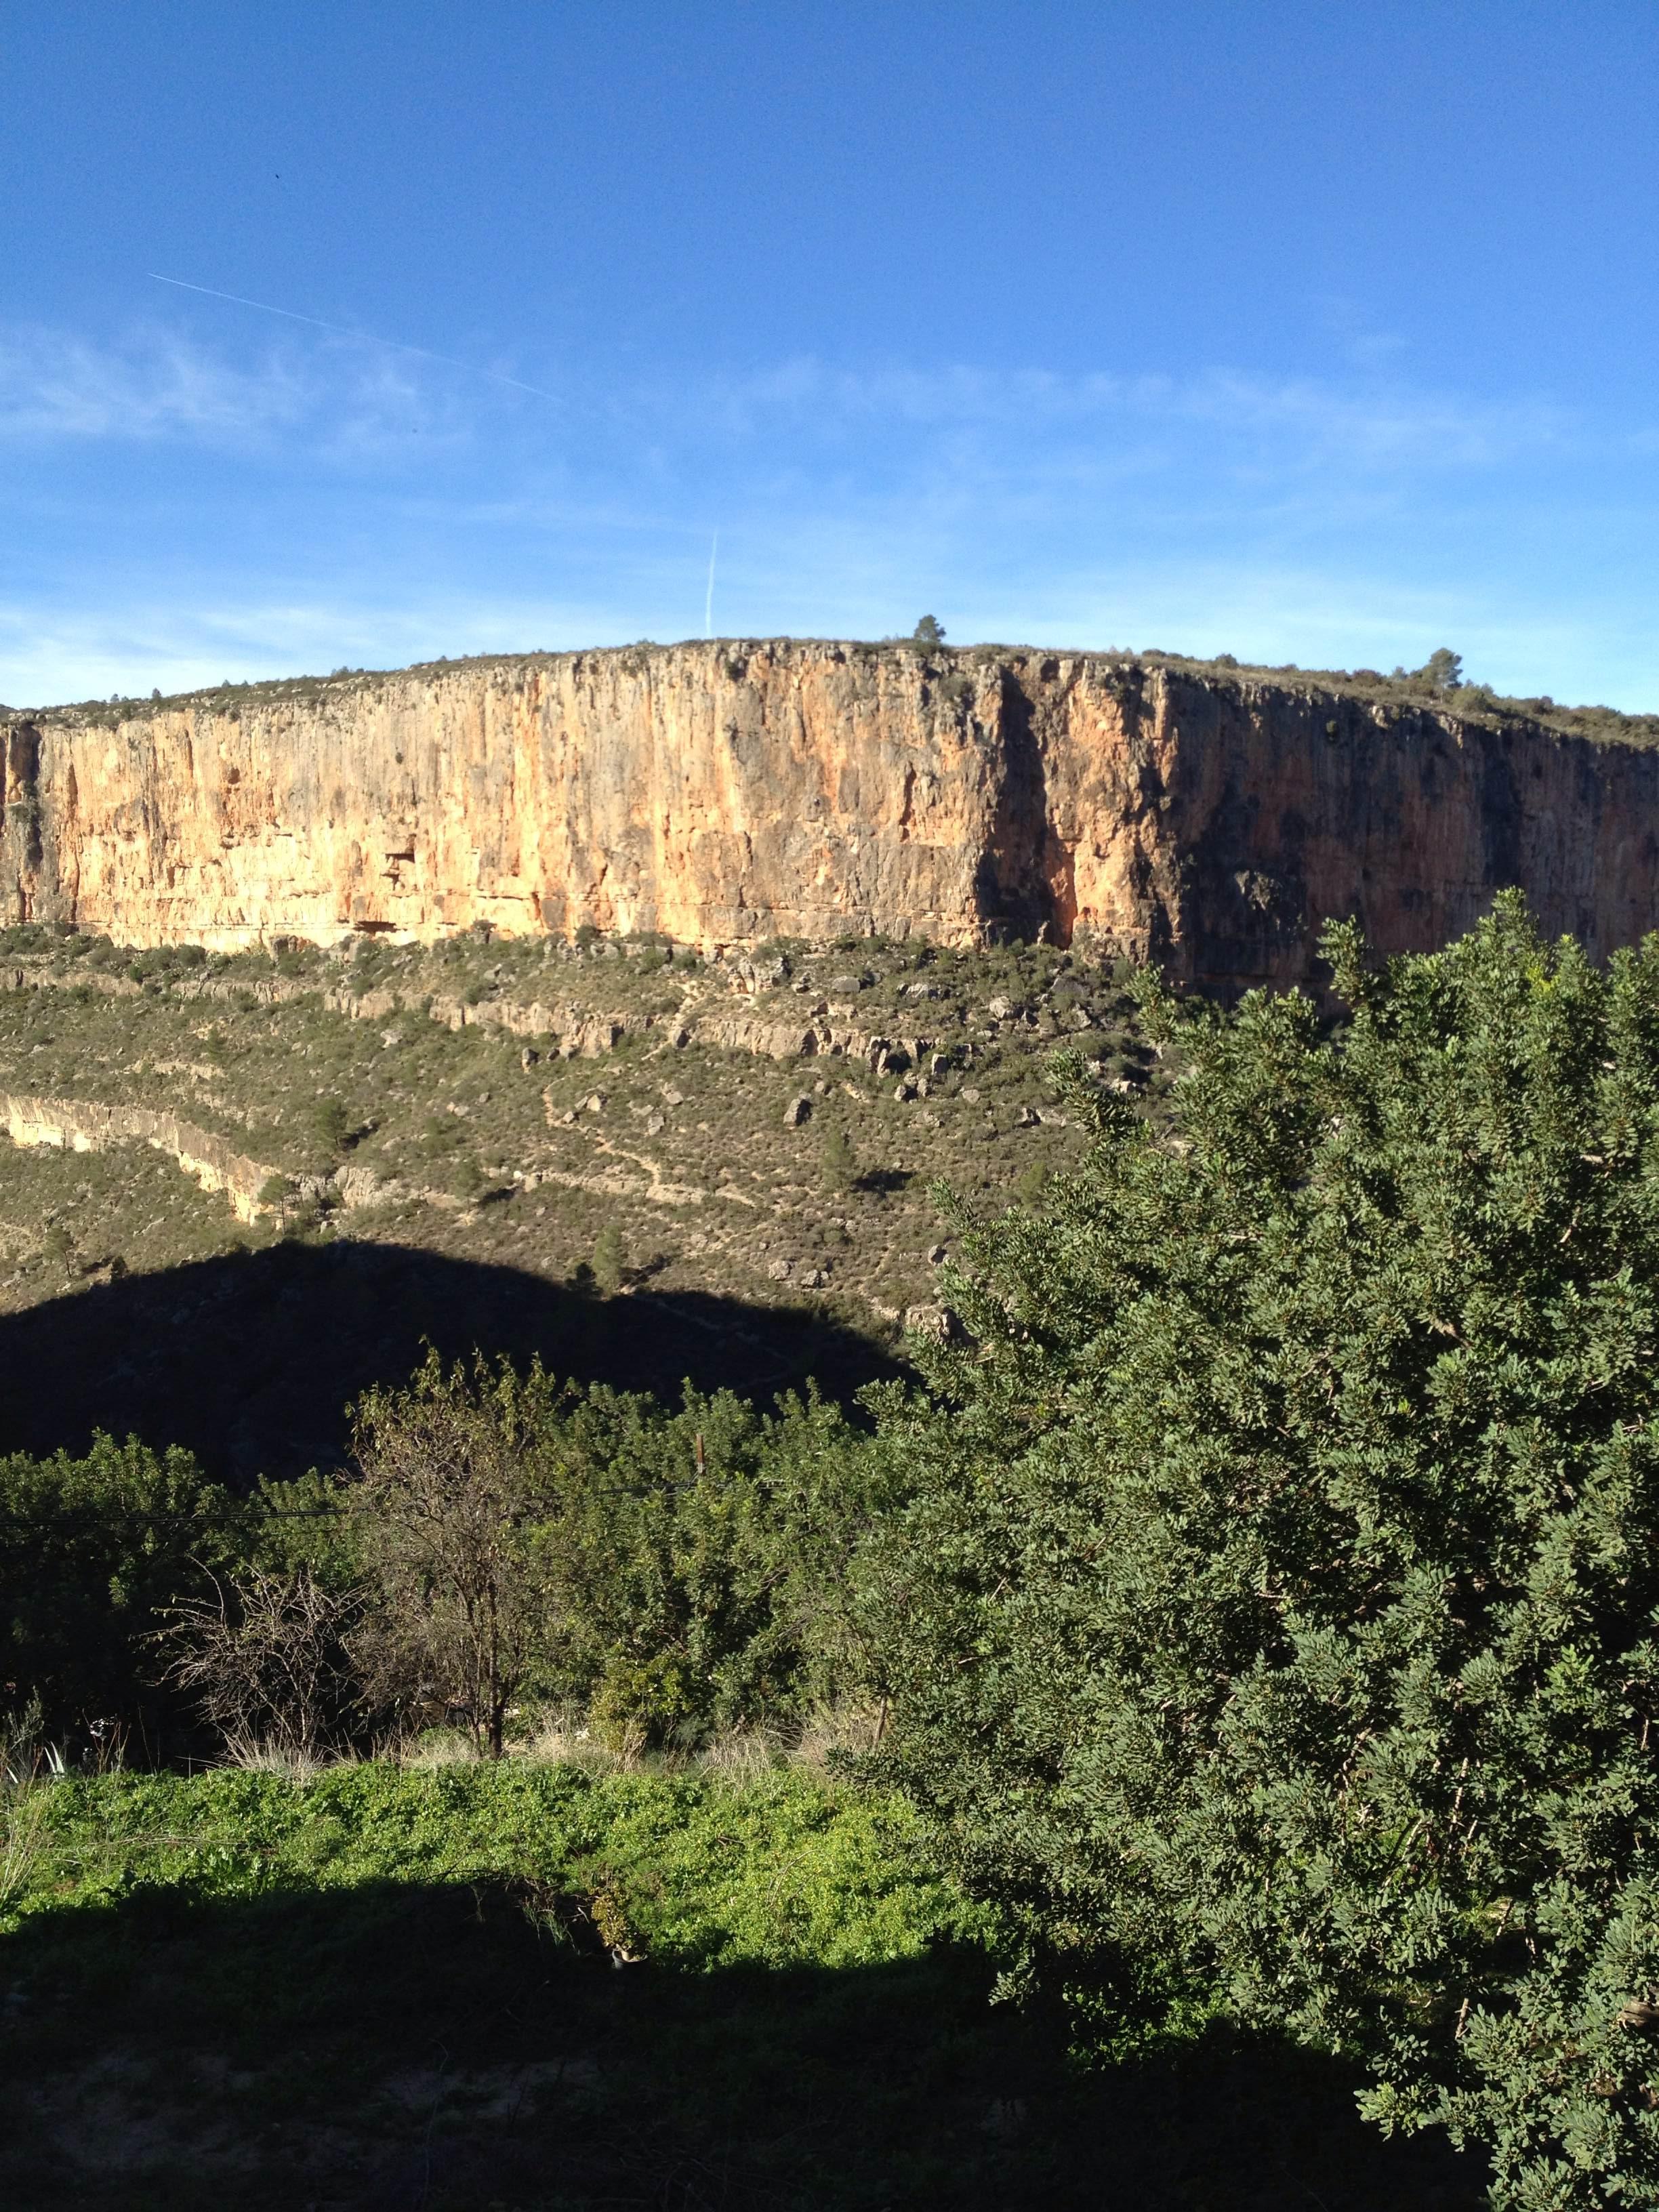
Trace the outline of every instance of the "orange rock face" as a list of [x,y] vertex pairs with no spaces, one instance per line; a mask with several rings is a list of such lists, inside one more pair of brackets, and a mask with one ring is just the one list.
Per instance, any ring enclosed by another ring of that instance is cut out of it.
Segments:
[[65,920],[134,945],[187,940],[227,949],[289,934],[327,942],[357,930],[427,939],[483,922],[506,933],[653,930],[703,945],[877,932],[957,944],[1039,933],[1159,961],[1190,981],[1229,984],[1302,978],[1323,919],[1357,913],[1384,950],[1427,949],[1468,927],[1501,886],[1522,884],[1550,930],[1571,930],[1601,952],[1659,922],[1659,758],[1653,752],[1258,681],[1087,657],[982,652],[956,654],[780,641],[647,648],[456,665],[247,693],[229,708],[188,701],[100,722],[48,714],[7,731],[0,896],[8,919]]

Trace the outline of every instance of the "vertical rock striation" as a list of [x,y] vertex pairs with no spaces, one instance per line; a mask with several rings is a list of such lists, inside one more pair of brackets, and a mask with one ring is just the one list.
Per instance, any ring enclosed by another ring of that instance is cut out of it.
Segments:
[[507,933],[653,930],[704,945],[878,932],[963,944],[1041,932],[1164,963],[1188,981],[1226,987],[1304,977],[1323,919],[1356,913],[1384,949],[1428,948],[1467,928],[1501,886],[1520,884],[1550,930],[1571,930],[1601,953],[1659,922],[1659,753],[1318,688],[1098,657],[979,650],[960,654],[776,641],[526,657],[248,690],[98,717],[76,711],[14,720],[5,732],[5,818],[0,878],[5,918],[70,921],[135,945],[188,940],[227,949],[288,934],[328,941],[357,930],[426,939],[483,922]]

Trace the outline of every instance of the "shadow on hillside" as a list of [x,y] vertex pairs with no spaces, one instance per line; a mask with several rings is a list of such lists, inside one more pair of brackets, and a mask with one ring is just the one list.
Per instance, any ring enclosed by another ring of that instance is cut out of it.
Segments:
[[501,1887],[387,1885],[195,1902],[180,1889],[139,1888],[107,1910],[40,1913],[0,1942],[0,1970],[13,1996],[0,2020],[0,2106],[7,2132],[8,2201],[19,2208],[332,2208],[332,2212],[468,2212],[673,2207],[676,2212],[1006,2212],[1015,2206],[1091,2212],[1478,2212],[1479,2174],[1437,2137],[1385,2143],[1358,2123],[1347,2077],[1305,2055],[1275,2048],[1194,2051],[1178,2062],[1079,2077],[1066,2068],[1058,2024],[988,2005],[984,1956],[944,1952],[905,1963],[846,1970],[687,1972],[653,1960],[618,1970],[531,1922]]
[[447,1358],[481,1349],[526,1364],[536,1353],[554,1373],[677,1397],[685,1377],[704,1389],[727,1386],[763,1401],[811,1376],[838,1397],[892,1366],[873,1341],[809,1311],[750,1307],[702,1293],[669,1293],[649,1288],[605,1299],[509,1267],[467,1262],[416,1249],[344,1242],[320,1247],[289,1243],[94,1286],[0,1320],[0,1450],[82,1449],[95,1430],[190,1448],[215,1477],[246,1484],[259,1473],[286,1476],[340,1461],[345,1448],[344,1407],[370,1382],[405,1381],[430,1341]]

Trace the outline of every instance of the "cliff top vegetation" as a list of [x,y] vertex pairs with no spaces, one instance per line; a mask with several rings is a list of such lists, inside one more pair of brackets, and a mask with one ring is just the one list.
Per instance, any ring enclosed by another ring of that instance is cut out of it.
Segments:
[[1047,660],[1105,664],[1132,676],[1164,671],[1198,681],[1308,697],[1356,698],[1400,712],[1427,712],[1465,720],[1532,726],[1595,743],[1649,748],[1659,744],[1659,714],[1633,714],[1601,704],[1566,705],[1547,695],[1522,697],[1498,694],[1484,684],[1464,680],[1460,656],[1443,647],[1418,670],[1334,670],[1242,663],[1225,652],[1208,659],[1154,649],[1078,649],[984,642],[960,647],[909,635],[868,641],[804,638],[688,640],[668,645],[645,639],[623,646],[555,653],[490,653],[447,658],[390,670],[340,667],[328,674],[226,683],[173,695],[122,696],[9,711],[51,725],[112,726],[188,708],[221,714],[342,697],[401,680],[436,680],[465,670],[514,672],[548,663],[611,658],[640,665],[652,654],[694,653],[717,655],[728,674],[748,654],[766,650],[825,649],[869,660],[893,655],[956,668]]

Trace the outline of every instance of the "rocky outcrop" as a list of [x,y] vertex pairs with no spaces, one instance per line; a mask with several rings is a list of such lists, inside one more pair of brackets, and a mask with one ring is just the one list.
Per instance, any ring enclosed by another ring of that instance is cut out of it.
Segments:
[[[18,1146],[46,1146],[69,1151],[98,1153],[121,1144],[142,1142],[167,1155],[207,1193],[226,1194],[237,1218],[249,1224],[266,1216],[281,1215],[289,1205],[325,1205],[348,1212],[411,1196],[428,1202],[452,1203],[444,1194],[384,1179],[367,1166],[350,1162],[330,1174],[290,1176],[238,1152],[217,1135],[170,1114],[143,1108],[39,1096],[0,1093],[0,1129]],[[281,1198],[270,1195],[273,1185],[282,1186]]]
[[274,1208],[262,1196],[274,1170],[234,1151],[221,1138],[170,1115],[145,1109],[23,1095],[0,1094],[0,1123],[13,1143],[21,1146],[48,1146],[80,1152],[101,1152],[120,1143],[141,1141],[168,1154],[209,1193],[225,1192],[238,1218],[250,1223]]
[[532,657],[240,692],[106,716],[44,715],[8,726],[0,898],[7,919],[64,920],[136,945],[191,940],[222,949],[293,935],[328,942],[356,931],[426,939],[482,923],[506,932],[652,931],[706,945],[883,932],[962,944],[1039,933],[1164,963],[1188,981],[1227,985],[1304,976],[1322,920],[1357,913],[1385,950],[1429,947],[1468,927],[1502,885],[1522,884],[1544,921],[1604,951],[1659,921],[1659,754],[1353,693],[1105,658],[982,651],[958,654],[776,641]]

